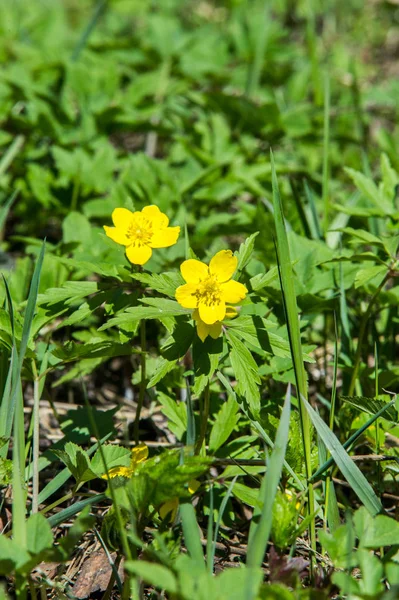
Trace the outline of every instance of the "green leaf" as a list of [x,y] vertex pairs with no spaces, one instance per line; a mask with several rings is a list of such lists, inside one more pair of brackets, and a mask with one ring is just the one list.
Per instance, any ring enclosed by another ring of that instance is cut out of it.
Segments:
[[130,466],[131,451],[127,448],[118,445],[110,444],[102,444],[102,455],[99,449],[93,456],[90,464],[91,470],[100,478],[105,472],[103,457],[107,466],[108,471],[114,467],[121,466]]
[[64,450],[53,449],[52,451],[68,468],[74,477],[77,483],[82,483],[88,481],[97,477],[96,473],[93,472],[90,465],[90,459],[85,451],[77,445],[72,442],[68,442],[65,446]]
[[68,281],[59,288],[50,288],[45,293],[38,295],[38,304],[51,306],[60,302],[64,302],[67,306],[78,300],[95,293],[98,291],[98,283],[93,281]]
[[335,435],[307,401],[303,403],[317,431],[334,460],[353,490],[370,513],[375,515],[382,511],[382,507],[381,503],[363,474],[347,453]]
[[232,331],[228,331],[227,338],[231,346],[230,357],[231,362],[237,381],[237,386],[236,390],[238,394],[246,398],[253,414],[258,414],[260,407],[260,399],[259,390],[260,378],[258,372],[258,367],[250,351]]
[[346,166],[345,170],[351,178],[356,186],[363,195],[367,198],[380,210],[382,209],[387,216],[394,212],[394,207],[392,203],[387,202],[385,198],[381,196],[378,189],[373,180],[367,177],[360,172]]
[[230,396],[227,401],[222,406],[216,417],[216,418],[211,430],[209,444],[209,451],[212,453],[216,452],[224,443],[229,437],[239,420],[240,416],[238,413],[238,405],[235,399]]
[[162,412],[168,420],[168,427],[172,433],[176,436],[178,440],[182,440],[183,437],[187,430],[187,412],[185,402],[179,402],[174,398],[172,398],[163,393],[158,392],[157,396],[162,406]]
[[238,259],[237,270],[237,275],[241,273],[251,258],[253,251],[255,242],[255,238],[259,235],[259,232],[255,232],[248,237],[245,242],[241,244],[239,249],[236,255]]
[[139,561],[125,561],[125,569],[129,572],[144,580],[143,581],[152,586],[170,594],[176,594],[178,591],[178,585],[173,572],[166,567],[162,565],[151,562],[152,563],[141,560]]
[[160,381],[171,371],[175,368],[177,361],[175,360],[170,361],[163,358],[164,357],[159,357],[156,368],[152,376],[147,385],[147,390],[155,386]]
[[1,534],[0,537],[0,575],[9,575],[16,569],[29,561],[30,557],[27,551],[14,541]]
[[355,279],[355,287],[356,289],[365,285],[371,282],[375,287],[379,286],[382,281],[387,273],[387,267],[384,265],[380,266],[376,266],[370,267],[364,269],[360,269],[357,273]]
[[27,543],[27,549],[32,555],[36,555],[52,547],[53,543],[53,537],[51,528],[46,518],[41,513],[37,513],[30,516],[26,523]]
[[151,299],[142,299],[143,303],[149,304],[149,306],[139,306],[126,309],[123,313],[119,313],[116,317],[109,319],[107,323],[100,327],[98,331],[101,331],[115,325],[123,328],[124,325],[130,325],[139,323],[141,319],[158,319],[165,322],[165,318],[173,317],[181,315],[189,315],[192,311],[183,308],[175,301],[158,298],[153,298]]
[[179,272],[169,272],[167,273],[159,274],[137,273],[132,274],[133,279],[137,280],[145,284],[153,290],[166,295],[174,299],[177,287],[183,284],[184,280]]
[[[398,413],[395,409],[392,401],[386,401],[380,398],[371,398],[363,396],[340,396],[341,400],[368,414],[374,415],[384,409],[383,417],[395,423],[397,423],[399,419]],[[386,406],[390,403],[390,407]]]
[[399,523],[394,519],[384,515],[380,515],[373,517],[362,507],[354,514],[354,522],[357,535],[359,538],[359,547],[364,548],[376,549],[387,546],[399,545]]

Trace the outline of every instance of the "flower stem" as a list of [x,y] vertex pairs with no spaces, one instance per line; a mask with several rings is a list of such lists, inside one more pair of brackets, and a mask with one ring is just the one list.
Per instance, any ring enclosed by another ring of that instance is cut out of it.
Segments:
[[141,357],[141,378],[139,392],[139,396],[134,424],[134,440],[137,445],[139,442],[139,426],[141,411],[143,406],[146,388],[146,328],[145,319],[142,319],[140,323],[140,329]]
[[384,286],[392,273],[388,272],[370,300],[368,307],[362,318],[359,331],[358,341],[354,364],[353,370],[348,392],[348,396],[353,396],[360,366],[363,343],[366,330],[369,319],[373,306]]
[[203,403],[202,409],[200,417],[200,433],[199,438],[197,442],[195,450],[195,454],[199,454],[205,439],[208,421],[209,416],[210,404],[210,385],[209,380],[204,390]]

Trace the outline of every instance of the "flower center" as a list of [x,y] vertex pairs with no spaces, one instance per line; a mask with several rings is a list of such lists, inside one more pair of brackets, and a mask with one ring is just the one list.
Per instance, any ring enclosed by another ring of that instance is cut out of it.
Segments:
[[131,241],[133,245],[141,246],[148,245],[151,241],[153,235],[152,224],[148,219],[138,217],[132,221],[129,225],[126,235]]
[[204,304],[208,306],[212,306],[220,303],[221,297],[221,291],[219,282],[215,276],[209,276],[199,283],[196,295],[198,303]]

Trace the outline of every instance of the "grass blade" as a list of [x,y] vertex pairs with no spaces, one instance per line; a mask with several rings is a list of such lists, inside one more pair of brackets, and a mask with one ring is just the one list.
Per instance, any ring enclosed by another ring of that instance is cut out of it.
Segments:
[[36,263],[32,279],[25,312],[18,360],[16,364],[15,375],[12,379],[11,391],[8,398],[4,398],[6,415],[4,435],[9,438],[11,434],[18,392],[20,387],[20,378],[27,346],[29,340],[30,332],[36,306],[37,299],[40,280],[40,276],[45,252],[45,241],[43,241],[42,247]]
[[87,506],[97,503],[101,502],[108,499],[105,493],[100,493],[75,503],[63,510],[53,515],[47,519],[48,522],[52,528],[56,527],[66,521],[80,512]]
[[259,499],[263,504],[259,520],[259,522],[256,522],[255,511],[251,524],[251,530],[248,545],[247,566],[251,568],[261,567],[264,557],[272,526],[272,517],[273,505],[280,479],[283,467],[285,454],[288,441],[291,405],[290,400],[290,387],[287,392],[281,417],[276,436],[274,449],[267,465],[267,470],[261,490]]
[[25,140],[25,138],[22,134],[15,137],[15,138],[8,149],[4,154],[0,162],[0,177],[5,173],[19,152],[21,150]]
[[10,209],[15,200],[18,195],[19,191],[17,190],[16,189],[6,201],[0,208],[0,236],[1,238],[3,232],[2,231]]
[[325,234],[329,227],[329,154],[330,132],[330,83],[328,75],[327,73],[325,77],[324,96],[324,123],[323,146],[323,162],[322,185],[322,196],[324,208],[323,223],[323,229]]
[[307,411],[319,435],[345,478],[351,486],[353,490],[369,512],[374,516],[384,510],[381,503],[363,474],[347,453],[335,435],[308,402],[304,400],[303,404]]
[[190,501],[180,504],[180,512],[185,542],[187,549],[191,557],[198,567],[203,567],[205,570],[205,561],[197,522],[194,508]]
[[[307,380],[304,366],[299,325],[299,315],[296,298],[293,272],[287,235],[273,156],[272,150],[270,154],[271,159],[274,217],[275,222],[277,259],[282,293],[286,317],[289,340],[295,375],[304,454],[306,474],[308,482],[312,474],[311,457],[311,427],[309,418],[303,406],[303,401],[307,399]],[[308,489],[308,515],[314,514],[314,496],[312,484]],[[315,526],[314,519],[312,519],[310,529],[310,541],[312,549],[315,550]]]
[[[354,442],[363,434],[365,430],[369,427],[387,410],[395,404],[395,400],[393,400],[388,403],[374,415],[345,442],[342,446],[345,450],[351,447]],[[312,482],[317,481],[326,470],[331,467],[334,462],[334,458],[332,456],[313,474],[310,480]]]

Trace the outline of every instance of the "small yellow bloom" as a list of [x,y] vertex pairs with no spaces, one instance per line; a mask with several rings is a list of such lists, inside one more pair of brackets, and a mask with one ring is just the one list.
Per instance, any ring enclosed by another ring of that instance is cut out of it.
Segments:
[[218,325],[211,331],[200,326],[199,331],[200,337],[205,339],[208,334],[217,337],[216,333],[221,331],[220,323],[226,316],[226,303],[235,304],[244,299],[248,291],[244,285],[231,279],[237,267],[237,259],[230,250],[221,250],[211,260],[209,266],[197,260],[191,259],[184,261],[180,267],[183,278],[187,283],[177,288],[175,296],[178,302],[185,308],[197,309],[193,316],[197,323],[197,330],[199,320],[207,326]]
[[[172,523],[175,519],[179,505],[179,498],[175,497],[161,505],[159,509],[159,514],[162,520],[164,520],[168,517],[168,521]],[[199,481],[194,479],[189,482],[188,486],[188,490],[190,494],[195,494],[195,493],[201,485]]]
[[111,468],[108,472],[108,477],[106,473],[101,476],[104,479],[113,478],[119,476],[129,478],[131,477],[140,463],[145,461],[148,457],[148,447],[144,443],[140,443],[135,447],[131,450],[131,457],[129,466],[119,466]]
[[180,227],[169,227],[169,220],[167,216],[160,211],[158,207],[154,205],[144,207],[141,211],[133,212],[125,208],[116,208],[112,214],[112,220],[115,227],[104,226],[106,235],[119,244],[126,246],[126,255],[129,261],[134,264],[143,265],[152,257],[152,249],[170,247],[176,243],[180,232]]

